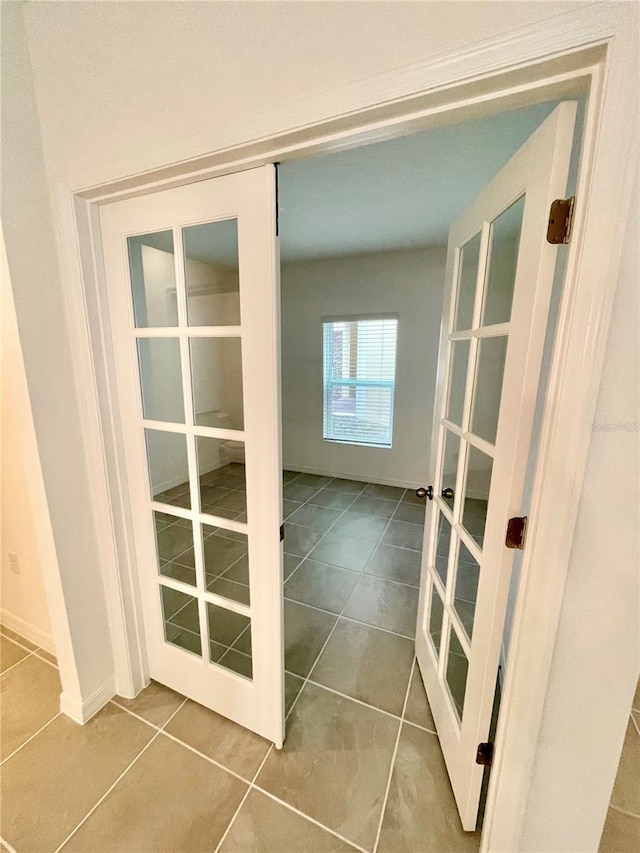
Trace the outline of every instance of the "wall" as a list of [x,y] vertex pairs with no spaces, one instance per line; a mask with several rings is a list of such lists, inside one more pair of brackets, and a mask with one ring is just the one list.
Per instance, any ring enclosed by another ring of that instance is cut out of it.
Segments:
[[[24,457],[29,451],[28,433],[22,426],[31,419],[31,413],[10,285],[5,275],[1,283],[1,393],[0,458],[1,466],[0,549],[1,565],[0,588],[0,622],[50,651],[55,651],[42,576],[40,555],[33,507]],[[18,575],[9,567],[8,552],[13,552],[17,555],[20,571]]]
[[639,223],[637,205],[630,217],[605,363],[595,416],[589,454],[539,740],[537,759],[533,772],[521,849],[525,851],[585,851],[594,849],[605,821],[608,797],[603,801],[601,787],[593,783],[595,775],[609,792],[614,779],[640,665],[639,488],[639,443],[638,276],[637,228]]
[[115,176],[127,162],[139,170],[166,163],[171,147],[178,160],[202,149],[202,134],[224,135],[234,124],[258,115],[266,129],[273,116],[283,105],[414,62],[421,62],[578,7],[576,2],[494,2],[488,15],[485,4],[404,2],[241,2],[121,2],[114,3],[32,2],[25,5],[43,139],[50,174],[66,174],[97,164],[110,163]]
[[[285,468],[406,486],[423,486],[428,478],[433,398],[435,385],[446,254],[445,247],[407,252],[389,252],[285,264],[282,268],[282,346],[283,456]],[[361,447],[324,441],[322,437],[322,318],[328,316],[359,316],[386,313],[398,314],[398,329],[394,428],[392,449]]]
[[97,696],[113,682],[113,657],[101,567],[100,547],[96,531],[90,471],[85,452],[83,422],[74,383],[74,367],[47,180],[27,44],[22,17],[22,3],[2,4],[2,220],[14,302],[43,480],[42,499],[50,512],[36,512],[49,553],[41,561],[65,702],[68,697],[78,718],[84,701]]

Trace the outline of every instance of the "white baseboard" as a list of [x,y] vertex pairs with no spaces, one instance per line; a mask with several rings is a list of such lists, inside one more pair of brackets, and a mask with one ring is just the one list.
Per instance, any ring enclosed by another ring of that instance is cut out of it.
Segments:
[[426,484],[422,482],[415,481],[411,482],[402,482],[396,479],[388,478],[374,477],[346,471],[332,471],[325,469],[314,468],[293,463],[288,462],[282,466],[285,470],[298,471],[298,472],[343,479],[349,479],[384,485],[388,485],[403,488],[416,489]]
[[49,652],[55,655],[56,651],[54,640],[52,635],[33,625],[21,618],[11,613],[4,609],[0,610],[0,624],[22,636],[26,639]]
[[83,725],[87,722],[112,699],[115,694],[115,685],[114,678],[111,677],[84,701],[63,692],[60,697],[60,709],[62,713],[81,725]]

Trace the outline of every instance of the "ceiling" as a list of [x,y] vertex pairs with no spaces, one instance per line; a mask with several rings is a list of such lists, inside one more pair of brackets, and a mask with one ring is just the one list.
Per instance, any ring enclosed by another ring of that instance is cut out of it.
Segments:
[[[543,121],[557,104],[553,101],[452,126],[447,126],[380,143],[282,164],[279,168],[279,201],[282,262],[382,251],[417,248],[446,244],[449,226]],[[235,223],[222,222],[190,228],[188,256],[204,262],[233,267],[237,265]],[[171,232],[136,238],[149,245],[171,251]]]
[[281,257],[285,261],[421,247],[446,244],[449,225],[470,203],[550,113],[557,102],[549,102],[457,125],[438,128],[394,140],[281,165],[279,178]]

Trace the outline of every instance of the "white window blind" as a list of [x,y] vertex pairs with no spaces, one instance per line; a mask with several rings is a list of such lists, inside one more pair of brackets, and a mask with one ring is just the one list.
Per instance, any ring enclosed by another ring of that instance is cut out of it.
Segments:
[[364,318],[323,321],[323,386],[324,394],[323,417],[323,439],[369,446],[392,447],[392,437],[397,335],[397,318]]

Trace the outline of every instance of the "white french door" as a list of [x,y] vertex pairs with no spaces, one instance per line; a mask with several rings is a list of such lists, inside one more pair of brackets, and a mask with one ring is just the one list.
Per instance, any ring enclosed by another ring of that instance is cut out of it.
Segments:
[[428,501],[416,645],[416,652],[464,829],[475,830],[483,771],[476,761],[477,747],[488,738],[513,554],[504,544],[508,518],[519,516],[556,260],[556,248],[545,241],[551,201],[565,195],[575,120],[575,103],[561,103],[451,227],[449,237],[446,286],[430,468],[434,477],[432,501]]
[[121,420],[150,676],[282,746],[284,735],[284,679],[281,548],[281,463],[279,419],[279,271],[275,225],[275,169],[267,166],[103,206],[101,221]]

